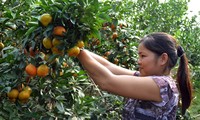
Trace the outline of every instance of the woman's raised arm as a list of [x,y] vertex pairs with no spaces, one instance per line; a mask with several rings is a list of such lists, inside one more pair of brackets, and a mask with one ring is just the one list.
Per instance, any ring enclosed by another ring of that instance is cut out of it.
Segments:
[[121,70],[123,70],[119,68],[114,66],[114,67],[119,70],[112,69],[109,67],[111,69],[109,69],[103,65],[104,63],[109,64],[111,64],[110,63],[96,56],[96,60],[94,57],[94,53],[92,56],[88,51],[82,50],[78,56],[77,56],[79,60],[88,74],[101,89],[118,95],[131,98],[144,100],[161,101],[160,93],[159,88],[156,84],[151,77],[136,77],[132,75],[126,75],[128,74],[120,75],[115,74],[110,70],[112,70],[117,73],[121,73]]
[[111,71],[113,74],[120,75],[133,75],[135,71],[130,70],[116,65],[107,60],[99,55],[96,54],[87,50],[83,50],[89,54],[96,60],[101,64]]

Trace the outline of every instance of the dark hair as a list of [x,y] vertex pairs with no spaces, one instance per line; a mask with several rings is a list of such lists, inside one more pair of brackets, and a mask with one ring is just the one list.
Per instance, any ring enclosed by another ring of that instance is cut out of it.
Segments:
[[141,43],[149,50],[153,52],[159,56],[163,54],[163,53],[167,53],[169,58],[168,63],[168,69],[171,70],[176,64],[179,57],[180,59],[180,61],[176,77],[180,93],[181,93],[182,109],[182,114],[185,114],[187,107],[188,109],[190,105],[192,100],[192,84],[191,84],[187,58],[182,47],[177,45],[176,39],[172,36],[166,33],[161,32],[157,32],[148,35],[141,39],[140,43]]

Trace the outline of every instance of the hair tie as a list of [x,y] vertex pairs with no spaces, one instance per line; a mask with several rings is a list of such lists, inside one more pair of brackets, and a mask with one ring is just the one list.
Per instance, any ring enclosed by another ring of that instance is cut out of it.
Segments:
[[178,46],[177,49],[177,53],[178,57],[182,57],[184,54],[185,53],[183,47],[182,46]]

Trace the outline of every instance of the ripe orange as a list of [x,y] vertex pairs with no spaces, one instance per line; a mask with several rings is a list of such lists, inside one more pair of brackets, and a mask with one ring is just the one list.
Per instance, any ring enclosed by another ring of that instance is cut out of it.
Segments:
[[52,16],[50,14],[46,13],[45,13],[41,15],[39,20],[42,24],[43,26],[47,26],[48,24],[52,22]]
[[31,63],[27,65],[25,69],[26,73],[31,76],[33,77],[36,76],[37,72],[37,68],[33,65]]
[[4,47],[4,45],[1,41],[0,44],[0,52]]
[[45,64],[40,65],[37,69],[37,74],[39,77],[43,77],[47,76],[49,72],[49,67]]
[[84,46],[84,42],[81,40],[80,39],[77,43],[77,45],[79,48],[83,48]]
[[118,33],[116,32],[114,32],[112,36],[112,39],[116,39],[118,37]]
[[30,95],[29,91],[24,91],[24,90],[20,92],[18,96],[18,98],[21,102],[21,99],[23,101],[24,100],[28,100],[30,96]]
[[72,57],[72,56],[76,57],[80,52],[80,48],[76,46],[73,46],[75,47],[70,48],[67,53],[68,53],[68,56]]
[[67,32],[66,31],[66,29],[62,26],[58,26],[54,27],[53,31],[53,35],[63,36],[63,33]]
[[51,39],[46,37],[46,38],[43,39],[43,46],[47,49],[53,48],[52,47],[52,40]]
[[18,97],[19,93],[20,92],[16,89],[12,89],[11,91],[7,93],[9,99],[16,99]]
[[62,42],[62,41],[56,38],[54,38],[52,42],[53,47],[54,46],[57,46],[61,44]]

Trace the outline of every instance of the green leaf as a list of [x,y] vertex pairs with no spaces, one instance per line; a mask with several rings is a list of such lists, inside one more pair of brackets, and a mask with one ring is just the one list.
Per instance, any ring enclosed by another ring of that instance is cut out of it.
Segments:
[[104,13],[97,15],[100,16],[98,17],[104,20],[105,21],[110,22],[111,20],[110,16],[107,14]]
[[4,24],[11,19],[7,18],[0,18],[0,23]]
[[101,36],[99,31],[95,29],[93,29],[91,33],[91,37],[92,36],[95,38],[101,39]]
[[26,31],[25,36],[29,36],[33,31],[37,29],[37,26],[32,26],[34,27],[29,28],[27,32]]
[[57,109],[62,113],[66,112],[65,111],[64,107],[62,102],[58,102],[57,100],[56,105]]

